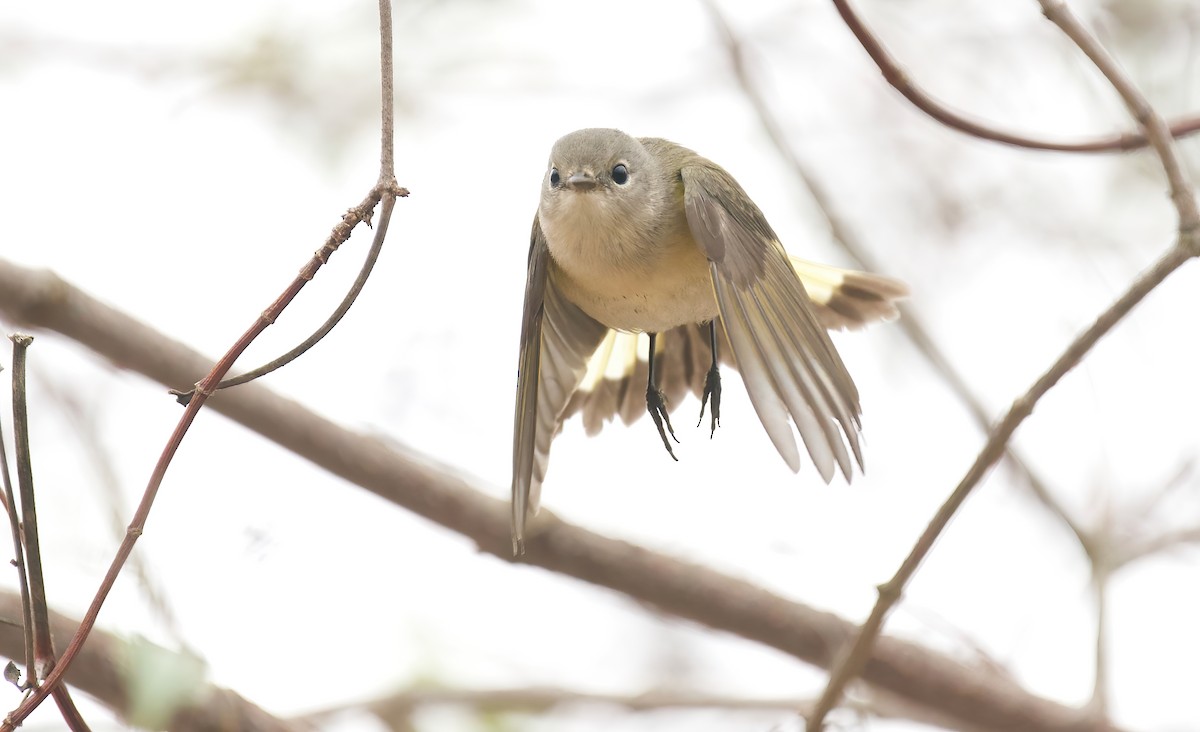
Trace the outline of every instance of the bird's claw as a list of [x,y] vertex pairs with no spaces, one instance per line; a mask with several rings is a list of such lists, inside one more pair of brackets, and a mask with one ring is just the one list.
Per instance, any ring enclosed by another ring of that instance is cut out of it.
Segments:
[[719,424],[720,412],[721,381],[719,370],[715,362],[707,374],[702,399],[702,407],[697,427],[703,422],[705,407],[711,396],[711,425],[710,440]]
[[677,443],[679,442],[673,430],[666,407],[666,401],[663,392],[657,388],[649,387],[646,394],[647,408],[657,428],[659,434],[667,451],[674,460],[679,461],[672,449],[668,435]]

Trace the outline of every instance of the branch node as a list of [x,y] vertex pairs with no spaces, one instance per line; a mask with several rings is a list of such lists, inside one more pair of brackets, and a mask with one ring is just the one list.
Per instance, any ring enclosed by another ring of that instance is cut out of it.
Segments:
[[887,582],[877,585],[876,589],[880,599],[889,605],[893,605],[899,601],[903,594],[904,584],[896,582],[894,578]]
[[1200,256],[1200,225],[1185,223],[1180,226],[1178,246],[1190,257],[1194,258]]

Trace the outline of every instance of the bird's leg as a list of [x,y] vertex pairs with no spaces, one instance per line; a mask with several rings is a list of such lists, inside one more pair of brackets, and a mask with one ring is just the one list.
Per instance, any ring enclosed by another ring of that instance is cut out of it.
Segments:
[[[656,385],[655,372],[655,360],[656,334],[649,333],[648,378],[646,396],[647,408],[658,430],[660,436],[666,449],[673,459],[677,460],[667,436],[669,431],[671,438],[678,442],[670,422],[664,394]],[[664,421],[666,426],[664,431]]]
[[721,391],[720,373],[718,365],[717,338],[717,325],[715,319],[709,323],[712,358],[711,366],[707,374],[703,393],[701,413],[697,426],[703,421],[705,407],[711,395],[711,426],[710,439],[714,433],[719,423],[719,411]]

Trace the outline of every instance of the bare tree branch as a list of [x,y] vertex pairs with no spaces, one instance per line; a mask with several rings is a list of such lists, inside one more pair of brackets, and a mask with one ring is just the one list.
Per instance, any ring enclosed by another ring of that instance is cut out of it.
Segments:
[[810,729],[819,729],[819,722],[835,704],[846,684],[863,669],[864,679],[873,640],[879,636],[886,615],[901,596],[904,588],[951,519],[970,493],[1000,457],[1016,429],[1032,412],[1034,406],[1066,373],[1076,366],[1098,341],[1146,295],[1193,256],[1177,245],[1134,282],[1130,289],[1077,338],[1027,392],[1016,400],[1008,412],[990,433],[987,441],[971,467],[950,496],[939,509],[892,579],[879,587],[879,597],[870,615],[860,630],[849,652],[839,660],[832,674],[822,703],[816,711],[824,713],[809,718]]
[[[909,75],[854,10],[848,0],[832,0],[841,17],[879,69],[887,82],[919,110],[945,126],[975,137],[1018,147],[1039,150],[1081,153],[1104,153],[1134,150],[1147,146],[1149,139],[1142,130],[1074,142],[1056,141],[1032,137],[1000,129],[984,121],[972,118],[947,106],[934,98],[913,82]],[[1174,121],[1168,128],[1170,136],[1182,137],[1200,130],[1200,116],[1191,116]]]
[[[81,623],[57,663],[44,680],[0,725],[0,731],[9,732],[45,699],[46,693],[53,693],[62,707],[67,692],[58,692],[56,686],[84,644],[112,587],[142,532],[167,470],[190,426],[201,408],[215,393],[221,380],[236,360],[263,331],[270,326],[346,240],[359,223],[370,221],[377,205],[383,204],[372,250],[377,252],[385,238],[397,197],[406,196],[409,192],[399,186],[394,176],[394,123],[391,0],[379,0],[381,69],[381,138],[380,171],[377,181],[361,204],[346,213],[322,246],[318,248],[293,281],[238,339],[187,396],[184,412],[161,454],[124,537]],[[64,707],[64,714],[69,716],[71,710]]]
[[1200,526],[1194,526],[1156,534],[1132,545],[1118,550],[1112,560],[1114,570],[1125,566],[1146,557],[1170,551],[1184,546],[1200,544]]
[[[855,632],[855,626],[831,614],[788,601],[751,584],[623,542],[605,538],[566,523],[543,511],[532,526],[525,562],[621,592],[674,615],[768,645],[810,663],[828,668]],[[469,538],[503,562],[512,562],[508,503],[483,495],[449,469],[424,456],[407,453],[376,438],[342,428],[256,383],[212,396],[210,407],[338,476]],[[984,730],[1019,729],[1029,732],[1114,732],[1116,725],[1028,693],[1004,675],[985,668],[972,668],[908,642],[885,637],[874,646],[861,676],[870,684],[969,728]],[[210,360],[122,313],[90,297],[48,272],[25,269],[0,260],[0,313],[30,326],[58,331],[123,366],[169,386],[187,383],[209,368]]]
[[[39,684],[51,674],[56,662],[54,646],[49,626],[48,607],[33,480],[26,380],[28,351],[34,338],[23,334],[10,335],[13,346],[13,368],[12,372],[14,427],[14,437],[20,500],[12,506],[14,517],[19,507],[21,519],[20,530],[14,533],[14,540],[18,545],[18,569],[23,554],[25,572],[20,572],[22,598],[28,603],[28,612],[24,615],[26,635],[32,638],[32,675],[25,680],[26,688],[39,690]],[[69,689],[61,685],[56,686],[46,682],[68,728],[74,732],[91,732],[71,697]]]
[[[817,175],[811,171],[792,146],[781,124],[757,85],[747,65],[743,44],[714,0],[702,0],[722,39],[734,75],[740,89],[752,107],[769,140],[808,192],[813,202],[825,218],[831,237],[849,257],[857,268],[882,274],[887,270],[858,237],[853,228],[839,214],[836,205]],[[896,322],[919,352],[962,404],[984,434],[990,430],[992,417],[981,400],[938,345],[921,317],[911,308],[899,303],[901,316]],[[1089,537],[1014,445],[1007,445],[1005,456],[1009,464],[1020,474],[1033,496],[1062,523],[1087,550]]]
[[[636,694],[605,694],[550,687],[499,689],[407,688],[368,702],[341,705],[304,715],[295,721],[316,724],[332,716],[354,710],[367,711],[377,716],[393,729],[399,728],[416,713],[429,706],[464,706],[480,714],[504,712],[544,713],[565,707],[600,706],[622,709],[632,713],[679,709],[717,709],[729,712],[771,712],[808,714],[816,702],[812,699],[731,697],[690,691],[654,690]],[[851,700],[844,706],[861,718],[905,719],[964,732],[979,728],[964,727],[962,723],[898,697],[876,693],[869,698]]]
[[[371,701],[341,705],[303,715],[298,721],[318,723],[334,715],[354,710],[367,710],[386,719],[409,715],[428,706],[463,706],[481,713],[502,712],[546,712],[560,707],[581,705],[617,707],[632,712],[654,711],[666,709],[715,709],[758,712],[766,711],[789,712],[804,708],[813,701],[796,698],[759,698],[735,697],[684,691],[655,690],[636,694],[608,694],[553,687],[464,689],[458,688],[406,688]],[[855,709],[868,713],[867,705],[857,705]]]
[[[376,237],[367,253],[359,273],[335,310],[313,333],[292,349],[267,363],[233,377],[222,380],[215,388],[222,389],[246,383],[283,367],[305,353],[331,332],[353,305],[370,276],[383,246],[384,237]],[[394,83],[393,76],[391,7],[389,0],[382,0],[379,4],[381,48],[381,143],[380,170],[377,186],[382,190],[401,191],[394,175]],[[193,392],[189,391],[179,395],[189,398]]]
[[1192,185],[1185,174],[1173,140],[1172,131],[1164,118],[1156,111],[1113,57],[1103,47],[1091,32],[1086,29],[1063,0],[1037,0],[1048,18],[1059,26],[1102,73],[1120,96],[1144,132],[1161,163],[1170,186],[1171,198],[1178,212],[1181,243],[1193,254],[1197,254],[1197,231],[1200,227],[1200,213]]
[[[1089,58],[1105,76],[1130,109],[1162,163],[1179,219],[1179,235],[1176,244],[1152,267],[1137,278],[1130,289],[1069,345],[1066,350],[1023,396],[1019,398],[993,430],[975,462],[925,530],[893,578],[879,588],[879,598],[849,651],[838,662],[814,713],[806,722],[810,732],[821,729],[825,715],[837,702],[845,686],[866,664],[874,638],[878,637],[890,608],[900,599],[904,588],[962,503],[1001,455],[1016,429],[1031,413],[1038,400],[1070,370],[1075,367],[1099,340],[1142,299],[1176,269],[1200,252],[1200,215],[1191,186],[1177,157],[1170,130],[1111,56],[1074,16],[1061,0],[1038,0],[1044,11]],[[840,10],[846,3],[836,0]]]
[[[18,503],[13,487],[2,430],[0,430],[0,480],[3,484],[5,504],[13,547],[13,557],[12,562],[16,570],[21,599],[22,627],[32,630],[33,625],[24,547],[18,511]],[[20,687],[27,688],[36,682],[38,676],[35,664],[35,652],[32,631],[24,635],[25,646],[22,657],[25,664],[26,676]],[[9,658],[17,658],[16,653]],[[14,382],[14,391],[18,388]]]
[[[53,379],[43,378],[40,384],[42,390],[57,406],[90,464],[88,474],[103,492],[109,513],[110,531],[118,543],[125,533],[128,509],[123,498],[117,469],[113,462],[113,456],[102,432],[96,412],[77,393],[65,388]],[[127,571],[132,573],[142,595],[173,642],[181,646],[187,646],[177,614],[163,588],[155,579],[144,554],[135,553],[130,556]],[[61,441],[55,448],[63,449]]]

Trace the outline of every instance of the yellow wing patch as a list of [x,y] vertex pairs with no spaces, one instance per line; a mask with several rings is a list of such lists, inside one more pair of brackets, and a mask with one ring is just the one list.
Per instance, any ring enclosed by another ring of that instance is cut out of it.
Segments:
[[601,381],[619,381],[632,375],[636,369],[638,360],[644,363],[648,362],[649,337],[643,333],[628,333],[609,330],[607,335],[588,362],[584,378],[578,389],[591,393]]
[[895,279],[869,273],[823,265],[789,255],[792,267],[800,279],[815,308],[818,319],[827,329],[856,329],[876,321],[891,321],[898,317],[897,301],[907,298],[909,291],[905,284]]

